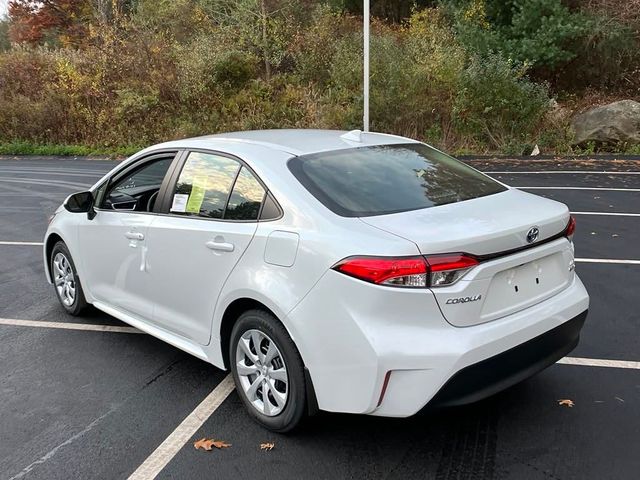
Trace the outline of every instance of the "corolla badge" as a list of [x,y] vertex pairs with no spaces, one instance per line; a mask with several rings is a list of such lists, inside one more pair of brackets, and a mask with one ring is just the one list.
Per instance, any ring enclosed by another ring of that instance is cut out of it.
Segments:
[[527,233],[526,239],[529,244],[533,243],[534,242],[538,239],[539,235],[539,228],[537,227],[531,227]]
[[458,304],[463,303],[474,302],[482,299],[482,295],[473,295],[475,296],[471,296],[456,298],[451,298],[447,299],[445,303],[449,305],[450,304]]

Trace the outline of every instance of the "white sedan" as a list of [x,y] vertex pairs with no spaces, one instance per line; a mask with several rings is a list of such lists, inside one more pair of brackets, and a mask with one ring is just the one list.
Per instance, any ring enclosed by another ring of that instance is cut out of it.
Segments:
[[374,133],[309,130],[275,130],[224,134],[170,142],[147,148],[116,167],[88,191],[71,195],[53,216],[43,242],[46,273],[63,307],[74,316],[90,305],[233,374],[237,389],[252,418],[273,431],[288,431],[315,410],[406,417],[428,405],[456,405],[475,401],[515,384],[555,362],[576,347],[589,304],[588,294],[574,271],[573,231],[576,225],[565,205],[506,186],[427,145],[407,138]]

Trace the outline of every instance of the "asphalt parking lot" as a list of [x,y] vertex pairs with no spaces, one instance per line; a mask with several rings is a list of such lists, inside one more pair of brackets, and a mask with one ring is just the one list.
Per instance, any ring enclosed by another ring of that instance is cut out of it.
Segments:
[[[68,317],[57,303],[52,287],[44,279],[40,246],[48,217],[69,193],[86,188],[116,164],[110,161],[36,158],[0,159],[0,479],[126,478],[136,471],[145,479],[145,472],[159,471],[158,478],[314,478],[457,479],[635,479],[640,471],[640,197],[640,159],[558,160],[475,160],[470,163],[506,183],[567,203],[577,218],[576,248],[577,270],[592,297],[590,311],[580,344],[565,363],[557,364],[525,382],[476,405],[428,412],[404,420],[320,413],[301,430],[287,436],[268,433],[250,421],[234,391],[226,396],[226,373],[95,310],[83,318]],[[192,441],[208,436],[232,443],[229,449],[209,452],[195,451]],[[260,451],[260,443],[274,442],[273,451]],[[563,398],[575,402],[572,408],[557,404]],[[185,426],[195,425],[193,435]]]

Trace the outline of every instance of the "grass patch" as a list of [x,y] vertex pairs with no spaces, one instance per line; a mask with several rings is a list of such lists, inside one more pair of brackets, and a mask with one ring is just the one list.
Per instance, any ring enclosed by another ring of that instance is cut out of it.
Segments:
[[81,145],[70,145],[40,144],[22,141],[13,141],[11,142],[0,142],[0,155],[29,155],[52,156],[106,156],[112,158],[129,156],[140,150],[141,147],[128,146],[114,147],[97,147]]

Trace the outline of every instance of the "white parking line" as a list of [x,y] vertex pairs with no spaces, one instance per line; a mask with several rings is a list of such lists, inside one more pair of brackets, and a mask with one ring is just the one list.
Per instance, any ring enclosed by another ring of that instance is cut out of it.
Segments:
[[572,357],[566,357],[560,360],[556,363],[562,364],[582,366],[607,367],[608,368],[634,369],[639,370],[640,368],[640,362],[633,361],[611,360],[586,358]]
[[599,191],[612,191],[635,192],[640,192],[640,188],[617,188],[595,187],[583,187],[561,186],[515,186],[511,185],[512,187],[523,190],[576,190]]
[[15,183],[25,184],[44,185],[49,186],[66,188],[73,189],[88,189],[92,184],[76,183],[77,182],[58,181],[43,179],[21,178],[14,178],[4,177],[0,176],[0,182]]
[[572,211],[571,213],[575,215],[583,215],[606,216],[612,216],[633,217],[640,217],[640,213],[631,213],[609,212],[578,212]]
[[640,260],[635,260],[613,259],[604,259],[582,258],[574,258],[575,262],[580,263],[591,263],[614,264],[623,264],[636,265],[640,265]]
[[126,333],[143,334],[145,333],[133,327],[123,326],[116,326],[89,324],[69,323],[42,321],[24,320],[0,318],[0,325],[19,326],[28,327],[47,328],[73,330],[94,331],[103,332]]
[[213,390],[182,422],[144,462],[129,476],[129,480],[149,480],[154,479],[175,456],[205,422],[218,408],[235,388],[232,376],[228,374]]
[[594,174],[617,175],[640,175],[640,172],[636,171],[629,172],[617,171],[591,171],[565,170],[561,171],[560,170],[556,171],[486,171],[482,173],[489,174]]
[[43,246],[43,242],[28,242],[8,241],[0,241],[0,245],[10,245],[21,246],[19,245],[26,246]]

